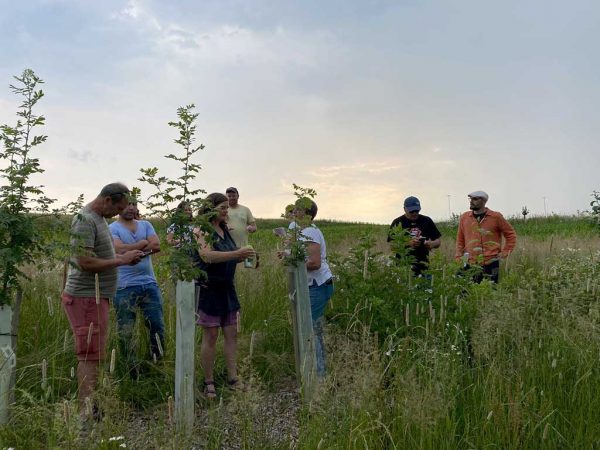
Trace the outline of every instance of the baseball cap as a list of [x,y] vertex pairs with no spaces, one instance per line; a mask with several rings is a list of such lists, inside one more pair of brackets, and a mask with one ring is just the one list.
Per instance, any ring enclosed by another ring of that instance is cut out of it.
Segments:
[[237,188],[233,187],[228,187],[225,192],[228,193],[233,192],[239,195]]
[[486,192],[482,191],[474,191],[467,196],[471,198],[476,197],[477,197],[485,199],[487,201],[489,198],[488,194]]
[[419,199],[413,196],[409,196],[411,197],[407,197],[404,201],[404,209],[405,207],[408,212],[413,212],[420,211],[421,207]]

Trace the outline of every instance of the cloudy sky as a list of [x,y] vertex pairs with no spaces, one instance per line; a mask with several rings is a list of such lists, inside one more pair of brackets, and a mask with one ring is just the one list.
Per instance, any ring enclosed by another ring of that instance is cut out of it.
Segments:
[[56,0],[0,1],[0,123],[13,123],[18,100],[8,89],[12,76],[29,67],[45,80],[45,97],[37,110],[46,116],[48,140],[37,153],[46,172],[40,179],[48,194],[64,204],[83,192],[89,201],[105,183],[119,180],[150,194],[149,187],[137,181],[142,167],[158,167],[165,176],[177,176],[179,167],[162,156],[178,151],[169,122],[175,119],[177,107],[191,103],[198,105],[198,140],[207,146],[197,157],[203,168],[195,186],[213,192],[237,185],[243,202],[259,217],[277,217],[292,199],[292,182],[317,189],[320,218],[388,223],[401,212],[403,198],[411,194],[420,197],[424,213],[440,220],[467,208],[467,193],[481,188],[490,194],[488,206],[510,216],[518,213],[525,204],[535,215],[553,212],[569,214],[588,208],[592,190],[600,190],[598,106],[600,102],[600,64],[598,56],[600,2],[588,1],[375,0],[283,1],[272,0],[126,1]]

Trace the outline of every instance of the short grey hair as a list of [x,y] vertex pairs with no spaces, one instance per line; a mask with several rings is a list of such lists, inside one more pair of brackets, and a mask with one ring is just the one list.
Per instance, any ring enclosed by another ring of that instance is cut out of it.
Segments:
[[130,198],[130,192],[129,188],[122,183],[118,183],[109,184],[103,187],[98,196],[99,198],[103,198],[110,197],[113,204],[119,203],[124,198]]

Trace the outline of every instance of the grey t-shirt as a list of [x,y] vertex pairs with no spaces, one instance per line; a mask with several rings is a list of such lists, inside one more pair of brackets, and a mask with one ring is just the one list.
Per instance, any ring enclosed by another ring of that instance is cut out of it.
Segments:
[[[65,289],[66,293],[75,297],[95,297],[95,273],[81,270],[76,261],[76,256],[91,256],[103,259],[115,259],[115,252],[112,237],[106,220],[86,206],[73,219],[71,229],[71,242],[72,254]],[[117,284],[117,267],[98,273],[100,296],[104,298],[113,298],[116,292]]]

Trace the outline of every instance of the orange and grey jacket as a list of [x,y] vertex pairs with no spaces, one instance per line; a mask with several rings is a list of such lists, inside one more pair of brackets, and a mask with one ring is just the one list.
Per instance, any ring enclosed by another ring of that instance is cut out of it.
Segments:
[[[486,213],[481,222],[478,222],[472,211],[464,212],[460,218],[457,235],[455,256],[456,260],[460,260],[463,256],[465,252],[469,253],[469,264],[482,264],[486,265],[499,257],[506,258],[512,251],[516,244],[516,233],[514,229],[506,220],[501,213],[490,210],[486,208]],[[502,236],[504,236],[505,242],[504,248],[502,248]]]

